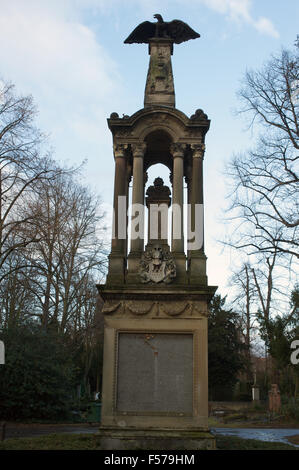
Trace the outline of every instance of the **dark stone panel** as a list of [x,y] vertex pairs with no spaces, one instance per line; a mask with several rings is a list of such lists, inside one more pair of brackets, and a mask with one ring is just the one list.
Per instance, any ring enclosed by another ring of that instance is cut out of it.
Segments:
[[117,397],[117,412],[140,413],[144,412],[169,413],[182,413],[192,415],[193,405],[193,334],[153,333],[120,333],[118,343]]

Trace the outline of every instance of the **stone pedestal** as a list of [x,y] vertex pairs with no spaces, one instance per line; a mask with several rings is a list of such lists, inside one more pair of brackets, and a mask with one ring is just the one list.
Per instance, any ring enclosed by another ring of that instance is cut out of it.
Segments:
[[158,450],[163,451],[168,450],[179,451],[190,450],[216,450],[216,438],[209,432],[205,431],[187,431],[184,429],[158,429],[160,430],[146,428],[142,429],[126,429],[112,428],[101,426],[98,435],[101,440],[101,450]]
[[215,288],[197,289],[184,289],[171,285],[156,287],[152,286],[116,289],[99,289],[104,302],[103,313],[105,318],[103,382],[102,397],[102,426],[123,429],[132,428],[177,429],[208,431],[207,330],[207,299],[213,295]]

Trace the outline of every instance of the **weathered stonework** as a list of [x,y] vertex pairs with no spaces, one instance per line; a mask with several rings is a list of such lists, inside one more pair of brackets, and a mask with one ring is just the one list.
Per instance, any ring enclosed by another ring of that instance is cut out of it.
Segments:
[[216,450],[216,445],[215,438],[211,433],[202,431],[186,431],[186,429],[179,430],[167,429],[162,430],[148,429],[112,429],[108,427],[102,427],[98,434],[101,439],[102,448],[106,450],[147,450],[158,450],[162,451],[169,450],[177,451],[192,450]]
[[156,283],[163,282],[168,284],[174,280],[176,276],[176,266],[173,258],[170,252],[161,245],[157,244],[152,246],[147,246],[141,258],[139,274],[142,283],[147,283],[152,282]]
[[175,96],[173,78],[171,59],[172,49],[172,40],[161,38],[157,38],[152,40],[149,46],[150,61],[147,78],[145,91],[144,106],[158,105],[175,106]]
[[[215,440],[208,430],[208,402],[207,337],[208,303],[217,288],[208,285],[206,273],[206,258],[203,246],[198,250],[185,253],[183,214],[184,193],[183,188],[184,179],[187,185],[188,202],[193,207],[197,204],[203,204],[203,165],[205,136],[211,124],[207,116],[200,108],[189,118],[176,108],[171,64],[172,42],[168,39],[156,38],[148,45],[151,56],[145,92],[145,107],[132,115],[120,117],[113,112],[107,122],[113,136],[115,165],[114,208],[119,195],[129,195],[129,182],[133,179],[131,203],[143,205],[145,201],[145,189],[148,168],[157,163],[163,163],[170,171],[171,191],[159,177],[147,191],[146,205],[150,214],[151,206],[166,207],[166,218],[168,209],[174,204],[181,208],[179,223],[182,237],[178,238],[172,234],[162,235],[161,214],[156,235],[152,237],[150,229],[152,219],[148,219],[148,241],[146,247],[143,239],[137,239],[127,232],[127,239],[131,236],[130,251],[128,241],[116,238],[112,241],[108,274],[106,284],[97,286],[103,303],[102,312],[105,324],[101,435],[106,448],[133,448],[160,449],[163,442],[169,450],[180,445],[187,449],[214,448]],[[114,227],[128,228],[128,219],[118,220],[119,214],[115,212]]]
[[112,315],[119,318],[128,317],[126,318],[141,317],[155,318],[158,317],[180,317],[185,319],[207,317],[208,315],[205,301],[176,301],[174,302],[168,301],[125,300],[123,301],[106,301],[101,312],[106,315]]

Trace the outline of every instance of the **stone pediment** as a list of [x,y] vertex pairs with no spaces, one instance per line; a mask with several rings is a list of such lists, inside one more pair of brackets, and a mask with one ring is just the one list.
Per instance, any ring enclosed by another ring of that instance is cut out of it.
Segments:
[[198,110],[189,118],[182,112],[174,108],[170,108],[166,106],[152,107],[143,108],[135,113],[131,116],[125,115],[121,117],[115,112],[111,114],[108,120],[108,125],[115,138],[122,138],[129,137],[132,139],[144,140],[149,133],[159,129],[167,131],[173,141],[183,140],[190,136],[191,130],[194,137],[203,138],[208,130],[210,125],[210,121],[202,110]]

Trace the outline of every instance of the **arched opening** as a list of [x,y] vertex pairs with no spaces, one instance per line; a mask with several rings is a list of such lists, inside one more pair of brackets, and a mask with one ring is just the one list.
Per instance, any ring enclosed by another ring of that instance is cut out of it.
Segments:
[[[152,186],[156,178],[161,177],[163,180],[164,185],[169,187],[172,196],[172,185],[170,181],[170,171],[168,167],[163,163],[151,163],[147,170],[147,181],[145,187],[145,195],[146,197],[146,192],[149,186]],[[149,216],[147,207],[145,207],[145,246],[148,242],[148,216]],[[171,209],[168,212],[168,242],[171,247]]]
[[[171,173],[168,167],[164,164],[159,163],[157,164],[151,164],[147,171],[147,181],[145,187],[145,196],[147,190],[149,186],[153,185],[155,179],[158,177],[162,178],[165,186],[168,186],[171,192],[171,199],[173,194],[173,190],[171,180]],[[184,220],[183,229],[184,235],[185,247],[184,245],[185,253],[187,253],[187,241],[188,229],[187,231],[188,223],[188,191],[187,184],[184,178],[184,184],[183,188],[184,196],[183,194],[184,202],[183,214]],[[168,243],[171,248],[172,215],[172,211],[171,206],[168,213]],[[148,241],[148,211],[146,207],[145,208],[145,246]]]
[[[144,157],[144,163],[143,167],[144,173],[144,202],[145,202],[147,189],[154,184],[155,179],[159,177],[163,179],[163,185],[168,186],[170,190],[172,199],[172,189],[173,157],[170,151],[170,147],[173,142],[173,138],[168,132],[163,129],[157,129],[149,133],[148,133],[144,139],[146,146],[146,151]],[[128,228],[128,237],[127,252],[130,253],[131,249],[131,241],[130,237],[131,229],[131,211],[132,191],[133,181],[132,181],[129,188],[129,205]],[[148,210],[145,203],[144,207],[144,239],[143,248],[148,244]],[[172,248],[171,236],[172,230],[172,209],[171,206],[168,215],[168,236],[167,238],[170,248]],[[183,224],[183,234],[185,242],[185,253],[186,251],[187,229],[187,206],[183,210],[184,223]],[[183,190],[183,202],[186,204],[188,200],[186,181],[184,177]]]
[[173,142],[169,134],[163,130],[157,130],[150,133],[146,136],[145,141],[147,145],[147,148],[144,159],[144,170],[146,171],[150,166],[158,163],[166,165],[172,172],[172,157],[170,153],[170,144]]
[[[148,165],[144,165],[145,184],[144,189],[144,196],[146,199],[146,192],[149,186],[153,186],[155,179],[159,177],[163,179],[164,185],[168,186],[170,190],[172,196],[172,185],[170,179],[170,175],[171,173],[169,168],[166,164],[162,163],[154,163],[151,161]],[[132,197],[133,181],[129,184],[128,199],[128,228],[127,255],[130,251],[131,247],[130,232],[131,234],[131,209]],[[148,242],[148,210],[145,203],[144,208],[144,248]],[[171,210],[169,210],[168,217],[168,242],[171,247]]]

